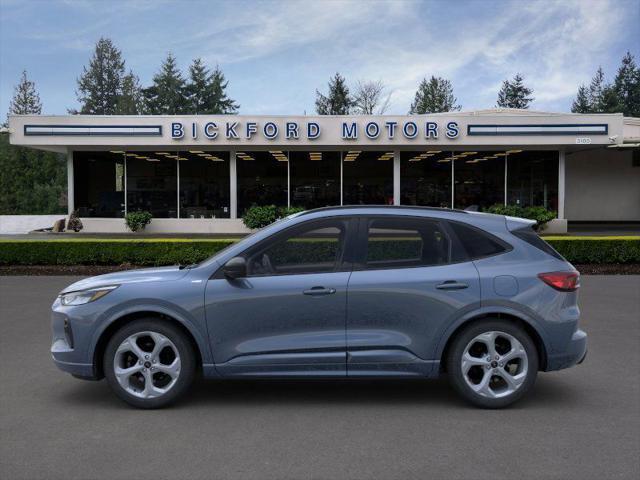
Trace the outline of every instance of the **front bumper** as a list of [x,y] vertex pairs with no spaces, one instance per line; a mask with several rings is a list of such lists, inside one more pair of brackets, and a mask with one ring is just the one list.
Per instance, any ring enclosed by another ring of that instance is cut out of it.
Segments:
[[68,316],[66,312],[61,309],[55,309],[60,306],[55,303],[51,318],[52,334],[51,354],[54,364],[61,370],[71,374],[76,377],[86,379],[98,379],[93,363],[86,351],[83,347],[86,342],[77,340],[84,340],[86,327],[76,319]]
[[553,371],[568,368],[583,362],[587,353],[587,333],[579,329],[573,334],[564,352],[548,355],[547,364],[545,371]]

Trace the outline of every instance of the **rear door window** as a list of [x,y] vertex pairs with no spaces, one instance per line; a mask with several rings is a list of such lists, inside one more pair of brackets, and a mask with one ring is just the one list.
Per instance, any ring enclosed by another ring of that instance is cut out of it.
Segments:
[[402,217],[398,218],[375,218],[367,220],[367,237],[366,254],[364,265],[366,269],[382,269],[415,267],[441,265],[449,263],[450,259],[451,241],[440,223],[434,220],[414,217]]

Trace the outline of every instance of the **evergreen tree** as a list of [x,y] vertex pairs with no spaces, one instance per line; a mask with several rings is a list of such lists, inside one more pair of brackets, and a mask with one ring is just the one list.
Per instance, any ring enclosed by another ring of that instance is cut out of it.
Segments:
[[589,92],[585,86],[581,85],[578,90],[576,98],[572,103],[571,112],[574,113],[591,113],[591,105],[590,101]]
[[144,113],[144,100],[138,77],[130,71],[130,72],[122,78],[121,92],[117,100],[116,109],[117,114],[128,115],[138,115]]
[[497,106],[504,108],[527,109],[534,98],[530,96],[533,92],[533,90],[525,86],[523,81],[524,79],[520,74],[516,74],[512,81],[506,80],[503,82],[502,87],[498,94]]
[[456,111],[460,110],[461,106],[456,104],[457,100],[453,93],[453,88],[450,81],[440,77],[431,76],[429,80],[425,78],[421,81],[410,109],[409,114],[423,114],[443,112]]
[[122,82],[125,75],[125,64],[120,50],[116,48],[112,41],[107,38],[100,38],[96,45],[95,50],[88,67],[83,67],[83,73],[77,81],[78,85],[77,98],[81,105],[80,113],[85,114],[110,115],[117,113],[117,106],[122,87]]
[[219,114],[236,114],[240,106],[233,100],[227,97],[226,90],[228,84],[222,71],[221,71],[217,65],[208,83],[208,89],[210,93],[209,107],[206,113]]
[[334,77],[329,80],[329,91],[327,97],[316,89],[316,110],[319,115],[345,115],[350,114],[355,101],[351,98],[345,79],[337,72]]
[[170,115],[188,113],[188,102],[186,96],[186,84],[178,67],[175,58],[170,52],[163,62],[159,73],[154,76],[152,86],[143,91],[146,101],[147,110],[152,114],[166,114]]
[[232,114],[236,113],[239,107],[233,100],[228,98],[225,92],[228,84],[223,73],[217,65],[211,74],[204,64],[201,59],[195,59],[189,69],[190,78],[185,90],[188,102],[190,113],[197,114]]
[[590,113],[600,113],[604,112],[604,92],[607,87],[603,70],[600,65],[597,70],[589,85],[589,95]]
[[625,116],[629,116],[640,117],[640,70],[636,65],[633,55],[629,52],[623,57],[621,65],[618,70],[613,86],[621,109]]
[[9,113],[18,115],[33,114],[41,114],[42,106],[40,99],[35,87],[35,83],[27,79],[27,70],[23,70],[19,84],[14,88],[14,95],[10,103],[9,109]]
[[[59,154],[10,145],[9,135],[3,134],[0,138],[0,214],[50,214],[66,212],[66,158]],[[24,71],[10,103],[9,112],[13,114],[40,114],[42,107],[34,83],[28,80]]]

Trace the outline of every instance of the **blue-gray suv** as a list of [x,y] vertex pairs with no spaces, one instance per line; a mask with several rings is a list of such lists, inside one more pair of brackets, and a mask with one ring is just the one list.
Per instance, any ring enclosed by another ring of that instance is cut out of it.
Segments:
[[232,245],[200,264],[138,270],[103,275],[75,282],[60,293],[52,307],[53,359],[59,368],[83,379],[105,378],[118,397],[139,408],[163,407],[184,394],[196,374],[218,378],[326,378],[399,377],[430,378],[446,373],[454,388],[466,399],[480,407],[499,408],[518,400],[533,387],[537,372],[567,368],[583,361],[587,351],[587,334],[578,328],[579,310],[577,305],[578,271],[535,233],[531,221],[503,216],[432,208],[355,206],[318,209],[290,216]]

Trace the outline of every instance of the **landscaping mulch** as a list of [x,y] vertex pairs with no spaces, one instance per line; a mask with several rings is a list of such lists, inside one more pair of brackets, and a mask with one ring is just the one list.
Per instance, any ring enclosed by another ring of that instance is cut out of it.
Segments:
[[[129,264],[114,266],[82,265],[71,266],[63,265],[18,265],[14,266],[0,265],[0,276],[23,275],[32,275],[49,276],[58,275],[81,276],[92,276],[109,273],[140,268],[142,267]],[[640,275],[640,264],[636,263],[630,264],[580,264],[574,265],[582,275]]]

